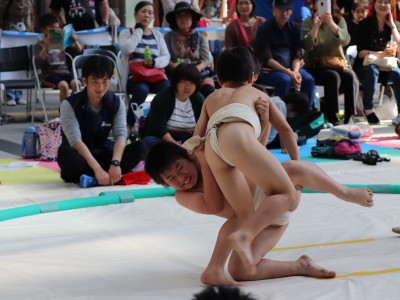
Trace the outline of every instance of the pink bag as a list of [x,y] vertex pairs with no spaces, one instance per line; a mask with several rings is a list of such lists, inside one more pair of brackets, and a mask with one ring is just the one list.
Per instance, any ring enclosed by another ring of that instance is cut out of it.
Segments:
[[44,123],[39,126],[39,136],[41,156],[40,157],[41,160],[49,161],[53,161],[57,160],[58,149],[61,144],[62,139],[61,134],[61,123],[59,118],[56,118],[48,122]]

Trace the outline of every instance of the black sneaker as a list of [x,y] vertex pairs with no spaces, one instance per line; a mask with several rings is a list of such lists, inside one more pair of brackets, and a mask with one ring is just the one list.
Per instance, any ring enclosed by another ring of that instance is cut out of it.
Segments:
[[368,115],[366,115],[367,120],[370,126],[371,125],[380,125],[380,121],[379,119],[374,112],[373,112]]

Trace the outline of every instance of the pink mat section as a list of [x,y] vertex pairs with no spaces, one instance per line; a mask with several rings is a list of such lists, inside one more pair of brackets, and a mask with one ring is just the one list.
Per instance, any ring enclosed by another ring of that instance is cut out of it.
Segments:
[[39,161],[32,159],[24,159],[20,158],[20,160],[25,161],[34,161],[39,162],[39,166],[43,167],[44,168],[58,172],[60,172],[60,169],[57,162],[55,161],[48,162],[46,161]]
[[394,136],[378,137],[374,137],[369,141],[365,143],[390,148],[399,148],[400,150],[400,138],[396,135],[392,135]]

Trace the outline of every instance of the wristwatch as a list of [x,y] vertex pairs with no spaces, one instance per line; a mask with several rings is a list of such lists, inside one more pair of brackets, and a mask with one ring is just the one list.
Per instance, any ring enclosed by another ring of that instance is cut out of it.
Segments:
[[111,163],[111,165],[116,166],[120,166],[120,161],[118,160],[112,160]]

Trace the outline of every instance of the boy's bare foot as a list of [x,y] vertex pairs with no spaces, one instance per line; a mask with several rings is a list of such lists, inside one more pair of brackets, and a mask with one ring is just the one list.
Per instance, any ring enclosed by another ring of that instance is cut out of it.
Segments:
[[373,200],[373,193],[370,189],[366,188],[346,188],[342,195],[338,195],[339,198],[352,203],[358,204],[365,207],[371,207],[374,205]]
[[329,271],[326,269],[317,265],[311,258],[306,255],[302,255],[297,261],[300,265],[300,272],[302,275],[317,278],[334,278],[337,274],[333,271]]
[[227,239],[230,245],[233,249],[235,251],[236,251],[244,265],[247,270],[248,270],[249,274],[256,274],[256,269],[255,267],[251,249],[251,242],[252,242],[249,236],[240,230],[237,231],[229,235],[228,239]]
[[223,269],[217,268],[211,268],[207,267],[201,275],[200,279],[203,284],[208,285],[221,285],[238,286],[242,286],[242,284],[226,276],[226,275]]

